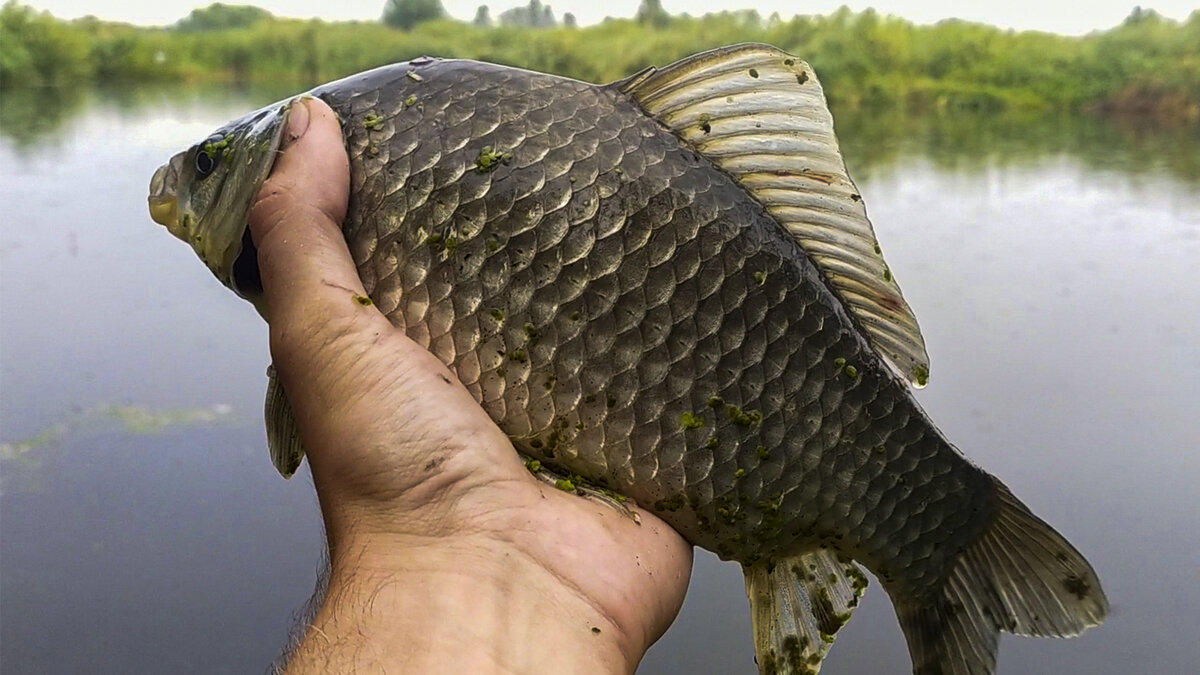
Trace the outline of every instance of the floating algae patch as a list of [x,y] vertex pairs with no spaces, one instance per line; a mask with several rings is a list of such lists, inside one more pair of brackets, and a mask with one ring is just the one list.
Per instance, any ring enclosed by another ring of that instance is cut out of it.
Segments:
[[207,408],[196,408],[161,411],[154,411],[142,406],[132,405],[114,405],[101,407],[97,411],[104,417],[119,421],[125,431],[136,433],[152,433],[172,427],[216,422],[232,414],[232,407],[225,404],[218,404]]
[[4,467],[0,479],[0,492],[8,491],[10,480],[25,473],[24,479],[28,479],[28,474],[39,469],[43,453],[60,446],[69,438],[111,431],[114,421],[122,432],[137,434],[151,434],[183,426],[216,424],[233,419],[233,408],[226,404],[217,404],[207,407],[186,408],[158,411],[139,405],[100,404],[89,408],[79,409],[66,413],[63,418],[32,435],[16,441],[0,441],[0,466]]

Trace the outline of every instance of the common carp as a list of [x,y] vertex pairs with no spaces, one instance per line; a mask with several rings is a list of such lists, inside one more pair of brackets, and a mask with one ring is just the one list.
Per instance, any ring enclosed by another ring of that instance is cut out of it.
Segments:
[[[937,429],[911,395],[930,375],[919,326],[879,248],[860,194],[846,171],[820,82],[807,62],[765,45],[740,45],[710,51],[603,86],[486,63],[424,58],[371,70],[311,90],[339,115],[351,168],[350,204],[342,230],[369,297],[391,322],[449,366],[525,457],[651,508],[691,542],[744,565],[760,673],[815,673],[868,583],[859,564],[876,575],[893,601],[917,674],[978,675],[994,672],[999,633],[1069,637],[1103,621],[1108,605],[1094,570],[1064,538],[1030,512],[1001,482],[967,460]],[[274,162],[292,98],[230,122],[159,169],[151,183],[151,216],[194,249],[220,281],[266,313],[246,214]],[[272,376],[267,401],[268,440],[275,466],[288,477],[304,457],[286,399]]]

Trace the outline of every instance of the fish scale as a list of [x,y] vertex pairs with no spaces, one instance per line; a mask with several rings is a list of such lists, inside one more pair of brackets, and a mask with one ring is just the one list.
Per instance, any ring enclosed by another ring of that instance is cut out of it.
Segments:
[[[856,562],[875,572],[892,599],[918,675],[987,675],[994,672],[999,631],[1070,637],[1103,620],[1108,604],[1087,561],[994,478],[964,458],[933,425],[908,390],[928,380],[928,361],[916,321],[886,264],[856,187],[845,172],[819,82],[807,64],[768,46],[744,45],[711,51],[604,87],[480,62],[423,59],[370,71],[312,90],[339,115],[350,161],[350,203],[342,231],[365,288],[379,312],[447,365],[522,454],[544,466],[637,500],[693,543],[743,564],[761,675],[813,675],[867,585]],[[266,313],[243,212],[267,176],[288,115],[286,102],[248,115],[172,159],[151,180],[152,216],[193,247],[219,278]],[[289,477],[304,454],[287,398],[271,373],[266,409],[268,442],[276,468]]]
[[[529,73],[517,81],[504,68],[467,62],[435,62],[420,68],[421,82],[406,77],[407,65],[373,75],[400,84],[393,105],[315,90],[343,117],[355,189],[344,229],[365,288],[388,318],[447,364],[522,452],[652,505],[683,495],[682,506],[658,514],[696,544],[745,562],[835,543],[865,560],[904,560],[892,576],[915,589],[943,576],[936,551],[957,552],[980,528],[939,526],[990,492],[990,480],[959,457],[913,406],[904,385],[886,372],[801,249],[741,187],[614,91]],[[512,154],[509,161],[485,172],[474,164],[486,147]],[[856,378],[831,365],[833,355],[857,366]],[[762,420],[738,424],[728,406]],[[685,430],[680,419],[693,414],[704,426]],[[378,129],[362,122],[367,114],[384,117]],[[365,90],[387,90],[385,82],[364,81]],[[927,546],[905,557],[918,536]]]

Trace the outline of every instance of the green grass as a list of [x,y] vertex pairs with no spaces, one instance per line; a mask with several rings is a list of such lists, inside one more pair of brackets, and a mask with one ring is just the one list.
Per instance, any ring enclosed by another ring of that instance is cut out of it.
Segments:
[[0,85],[7,88],[87,82],[220,81],[290,81],[306,87],[376,66],[424,55],[479,59],[599,82],[616,80],[649,65],[662,65],[705,49],[744,41],[766,41],[813,63],[835,107],[893,106],[919,110],[1095,110],[1136,113],[1189,122],[1200,121],[1200,10],[1181,23],[1148,12],[1135,13],[1116,28],[1079,37],[1012,31],[956,20],[921,26],[870,11],[856,13],[843,9],[826,16],[805,16],[787,20],[761,20],[754,12],[722,13],[695,18],[674,17],[662,28],[621,19],[583,28],[484,28],[447,20],[422,24],[405,33],[374,22],[327,22],[260,17],[240,27],[211,30],[144,28],[89,19],[66,22],[10,1],[0,9]]

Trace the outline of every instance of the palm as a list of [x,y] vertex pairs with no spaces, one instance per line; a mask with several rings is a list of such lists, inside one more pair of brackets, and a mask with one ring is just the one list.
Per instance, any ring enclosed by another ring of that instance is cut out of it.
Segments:
[[[649,645],[663,633],[679,610],[690,574],[692,550],[683,538],[651,513],[638,509],[641,524],[608,505],[554,489],[531,476],[507,438],[443,364],[391,326],[373,308],[365,308],[358,320],[377,323],[377,331],[354,327],[352,340],[364,342],[326,353],[343,363],[312,364],[305,386],[325,390],[318,400],[338,402],[335,409],[309,415],[299,409],[302,430],[316,442],[311,447],[331,447],[324,439],[337,439],[338,452],[311,456],[319,489],[324,479],[332,478],[342,499],[365,500],[394,512],[391,526],[424,535],[463,537],[472,534],[503,542],[534,561],[597,608],[631,639]],[[313,372],[340,374],[330,382],[313,381]]]

